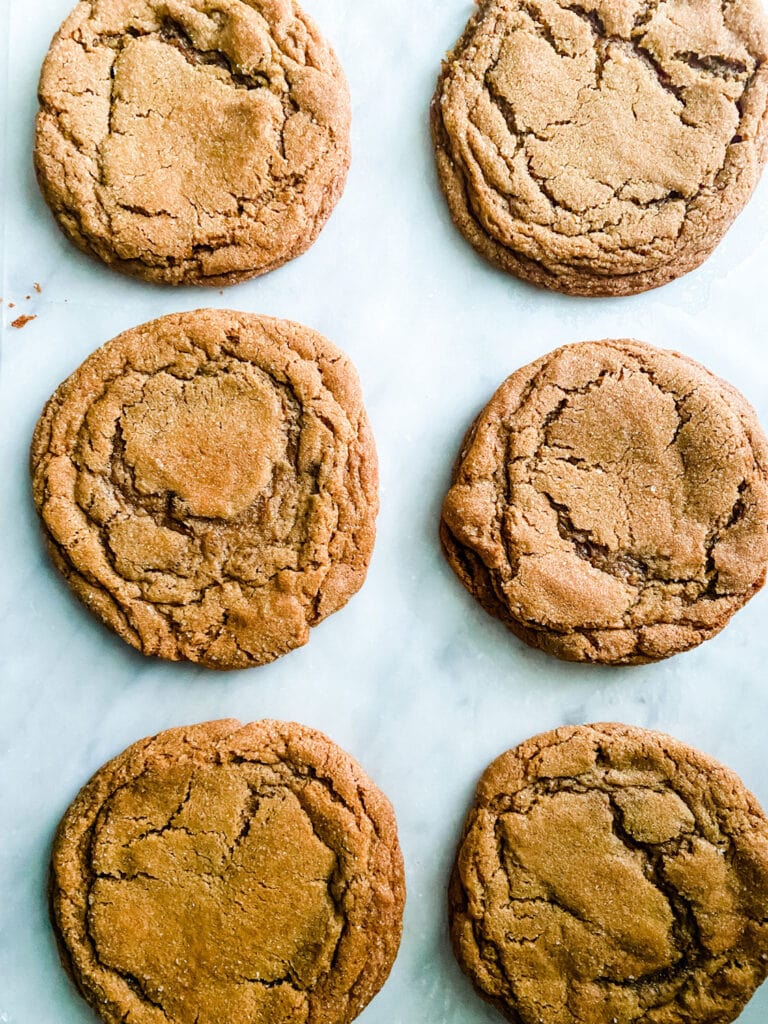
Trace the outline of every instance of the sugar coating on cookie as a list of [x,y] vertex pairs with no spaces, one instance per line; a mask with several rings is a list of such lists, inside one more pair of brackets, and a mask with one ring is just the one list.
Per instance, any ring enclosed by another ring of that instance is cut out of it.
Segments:
[[350,101],[345,78],[335,56],[310,19],[290,0],[82,0],[55,36],[41,72],[34,160],[42,191],[60,226],[76,245],[119,270],[161,283],[226,285],[269,271],[304,252],[314,241],[342,192],[349,164]]
[[480,993],[515,1024],[706,1024],[733,1021],[768,972],[768,822],[757,802],[731,770],[669,736],[621,724],[566,727],[535,737],[496,759],[482,776],[463,833],[450,886],[451,933],[456,957]]
[[584,0],[483,0],[443,67],[432,106],[432,127],[440,179],[456,224],[481,254],[503,269],[537,285],[582,295],[629,295],[657,287],[697,267],[711,253],[751,194],[768,153],[766,114],[768,106],[768,26],[760,0]]
[[343,605],[363,583],[374,544],[378,481],[376,453],[355,370],[346,356],[323,337],[295,323],[220,309],[172,315],[130,330],[100,348],[60,386],[46,406],[36,428],[31,453],[33,491],[55,563],[78,596],[126,641],[146,653],[174,660],[187,659],[216,668],[246,667],[267,662],[307,642],[310,628]]
[[469,591],[526,642],[564,659],[619,664],[657,660],[693,647],[716,634],[763,585],[768,563],[768,442],[750,406],[736,390],[687,357],[632,341],[599,341],[564,346],[511,375],[497,391],[466,437],[442,511],[441,537],[449,562]]
[[52,917],[65,966],[85,998],[107,1024],[129,1021],[144,1024],[345,1024],[358,1015],[385,982],[399,947],[405,893],[403,867],[392,806],[352,758],[322,734],[301,725],[264,721],[244,726],[233,720],[169,730],[135,744],[95,773],[65,814],[54,841],[50,886]]

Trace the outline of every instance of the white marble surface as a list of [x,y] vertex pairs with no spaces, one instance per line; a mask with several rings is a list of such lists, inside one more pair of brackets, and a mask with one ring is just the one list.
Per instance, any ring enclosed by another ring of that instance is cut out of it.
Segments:
[[[346,193],[312,252],[267,277],[222,292],[154,288],[114,274],[78,254],[57,231],[38,193],[30,164],[36,78],[50,37],[68,11],[70,0],[0,0],[3,316],[0,406],[0,784],[3,793],[0,851],[0,1023],[84,1024],[94,1019],[59,967],[46,915],[44,884],[52,829],[76,791],[99,765],[133,740],[169,726],[225,716],[294,718],[320,728],[355,755],[393,800],[398,815],[409,888],[403,945],[389,982],[360,1019],[367,1024],[487,1024],[500,1018],[480,1003],[452,960],[446,939],[444,889],[457,833],[478,775],[492,756],[536,732],[565,723],[614,719],[671,732],[729,763],[768,806],[765,733],[768,592],[761,594],[713,642],[657,666],[614,671],[562,664],[524,647],[473,603],[442,560],[436,537],[438,511],[458,442],[472,417],[507,373],[561,343],[604,336],[634,336],[687,351],[743,390],[768,425],[766,354],[768,179],[706,267],[652,294],[621,300],[570,299],[535,291],[486,266],[452,229],[434,177],[426,114],[441,54],[456,38],[471,9],[466,0],[307,1],[347,68],[354,102],[354,158]],[[223,675],[142,658],[92,619],[58,579],[43,551],[29,492],[26,453],[36,417],[49,394],[93,349],[123,329],[160,314],[203,305],[226,306],[297,319],[320,330],[349,352],[360,371],[380,453],[382,507],[377,545],[367,584],[349,606],[315,630],[309,645],[267,668]],[[768,1014],[768,985],[744,1011],[741,1024],[764,1024]],[[29,312],[38,317],[21,331],[7,327],[16,315]]]

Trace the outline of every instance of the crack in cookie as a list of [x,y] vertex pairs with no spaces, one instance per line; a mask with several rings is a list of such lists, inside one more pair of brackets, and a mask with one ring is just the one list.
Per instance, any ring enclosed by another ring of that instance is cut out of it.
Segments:
[[78,796],[63,819],[54,844],[50,887],[52,918],[65,965],[83,995],[107,1024],[131,1020],[144,1024],[164,1019],[181,1024],[345,1024],[359,1014],[385,981],[399,946],[404,898],[403,868],[393,811],[387,800],[350,757],[320,734],[302,726],[268,721],[242,726],[232,720],[170,730],[134,745],[99,771]]
[[634,342],[608,341],[565,346],[510,376],[475,422],[460,452],[442,514],[441,537],[448,560],[468,590],[522,639],[562,658],[618,664],[656,660],[690,648],[716,634],[763,585],[768,561],[768,443],[744,397],[693,361]]
[[768,823],[754,798],[727,767],[667,736],[617,724],[565,727],[529,740],[495,760],[482,776],[461,839],[449,890],[451,933],[456,957],[480,993],[515,1024],[671,1024],[683,1018],[690,1024],[734,1020],[768,971]]
[[292,323],[224,311],[171,315],[123,334],[97,351],[59,388],[40,417],[32,447],[33,489],[53,558],[77,595],[124,639],[145,653],[226,668],[263,664],[306,642],[311,627],[342,606],[363,583],[372,551],[378,502],[375,448],[355,373],[349,361],[321,336]]
[[765,125],[768,102],[768,28],[758,2],[709,0],[702,7],[687,0],[664,0],[652,7],[595,0],[581,5],[555,0],[485,0],[444,64],[432,105],[432,127],[440,178],[455,222],[481,254],[506,270],[536,284],[579,295],[630,294],[658,286],[698,266],[711,253],[752,192],[768,153]]
[[151,0],[106,5],[93,0],[82,0],[55,37],[41,74],[34,161],[43,194],[64,232],[81,248],[119,270],[161,283],[228,284],[264,273],[301,254],[312,244],[342,192],[349,164],[350,103],[346,81],[334,55],[312,23],[292,0]]

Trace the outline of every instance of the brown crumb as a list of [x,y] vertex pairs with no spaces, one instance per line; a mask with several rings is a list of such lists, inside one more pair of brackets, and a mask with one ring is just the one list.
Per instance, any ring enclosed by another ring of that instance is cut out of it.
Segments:
[[42,287],[38,282],[34,282],[34,289],[39,295],[42,291]]
[[26,326],[32,320],[36,319],[36,315],[22,315],[17,318],[12,322],[11,326],[15,328],[20,329]]
[[8,304],[8,308],[13,308],[15,307],[15,303],[9,301]]

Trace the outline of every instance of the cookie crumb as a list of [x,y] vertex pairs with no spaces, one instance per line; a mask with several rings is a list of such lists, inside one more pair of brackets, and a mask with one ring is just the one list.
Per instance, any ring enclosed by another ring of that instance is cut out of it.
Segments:
[[30,322],[35,319],[36,319],[36,315],[23,315],[16,318],[10,325],[14,328],[20,329],[24,327]]
[[34,282],[34,289],[39,295],[42,291],[42,287],[38,282]]

